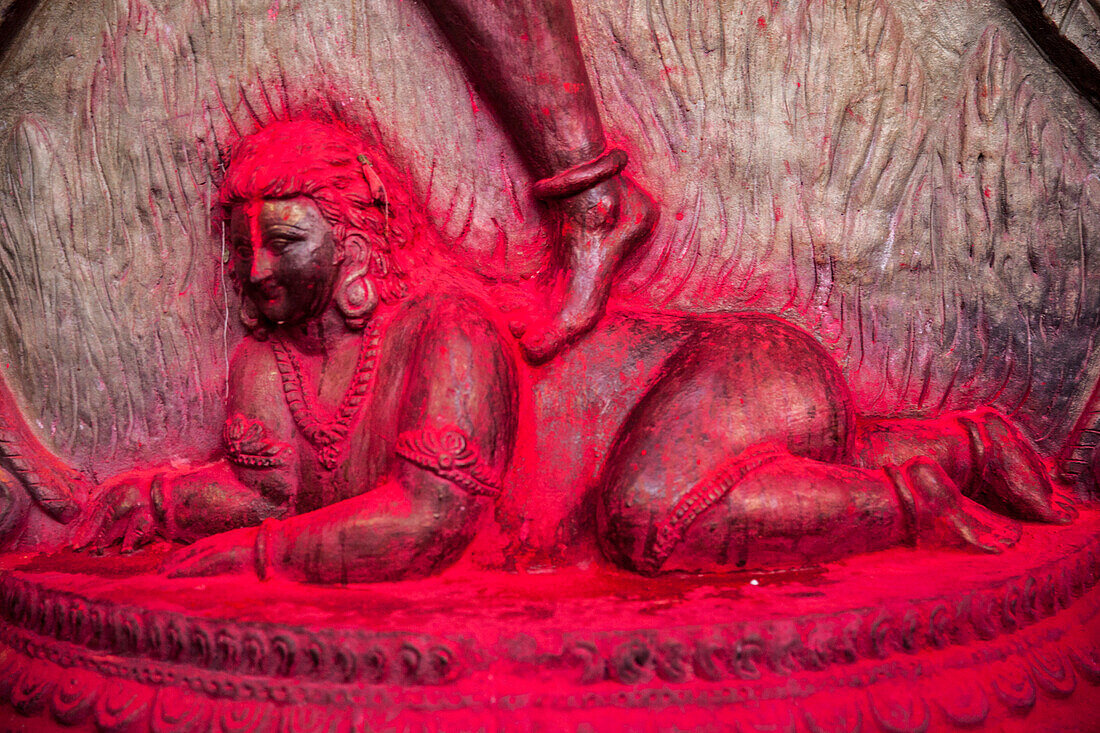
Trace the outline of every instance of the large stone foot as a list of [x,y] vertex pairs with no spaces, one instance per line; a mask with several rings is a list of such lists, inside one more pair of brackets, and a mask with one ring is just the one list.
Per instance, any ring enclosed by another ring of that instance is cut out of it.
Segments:
[[912,541],[919,547],[949,547],[991,553],[999,553],[1018,542],[1022,530],[1018,522],[1000,515],[965,497],[939,464],[929,458],[919,457],[909,461],[899,469],[890,467],[886,470],[893,480],[903,509],[910,523]]
[[965,491],[971,499],[999,513],[1020,519],[1066,525],[1077,515],[1068,493],[1057,489],[1050,479],[1048,471],[1035,446],[1006,418],[995,410],[988,409],[960,419],[970,438],[974,469],[974,477]]
[[659,217],[655,201],[634,181],[620,174],[573,196],[555,201],[562,218],[560,234],[565,273],[559,309],[555,315],[532,323],[513,325],[513,333],[520,338],[520,346],[526,360],[533,364],[545,362],[592,329],[603,315],[614,275],[620,263],[650,236]]

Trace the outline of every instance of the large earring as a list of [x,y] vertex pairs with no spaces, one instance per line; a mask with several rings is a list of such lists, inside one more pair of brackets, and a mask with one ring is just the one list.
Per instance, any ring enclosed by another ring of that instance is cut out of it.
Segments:
[[335,295],[335,304],[344,317],[349,327],[356,330],[360,330],[365,327],[367,321],[379,303],[379,295],[373,280],[367,276],[365,267],[352,268],[339,286]]
[[254,302],[246,296],[242,296],[241,305],[239,316],[241,322],[247,330],[254,331],[260,324],[260,315]]
[[241,322],[254,338],[260,341],[266,340],[268,335],[267,329],[263,325],[263,321],[259,312],[254,302],[246,296],[242,296],[241,307],[239,313],[239,318]]

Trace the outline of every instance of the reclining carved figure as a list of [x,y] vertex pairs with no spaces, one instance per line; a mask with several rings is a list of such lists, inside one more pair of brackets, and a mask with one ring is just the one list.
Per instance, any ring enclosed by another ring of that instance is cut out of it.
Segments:
[[179,573],[253,569],[262,576],[275,572],[317,582],[395,579],[429,574],[453,562],[469,543],[487,499],[497,494],[513,448],[516,424],[514,359],[485,307],[457,277],[423,257],[410,272],[405,259],[427,253],[433,233],[387,163],[345,128],[307,121],[275,124],[241,141],[221,187],[220,205],[232,250],[233,279],[242,295],[242,317],[251,332],[231,358],[224,459],[193,470],[144,472],[121,477],[100,489],[78,536],[78,544],[138,546],[156,533],[182,541],[202,540],[170,564]]
[[[501,490],[517,435],[517,348],[501,334],[498,315],[474,293],[476,282],[432,259],[436,236],[385,158],[345,127],[306,121],[276,123],[241,141],[221,187],[221,211],[232,242],[233,270],[250,333],[232,357],[223,460],[198,468],[127,473],[98,488],[78,525],[76,545],[134,549],[157,535],[191,544],[171,557],[165,570],[178,576],[244,571],[323,583],[405,579],[434,573],[453,563],[471,542],[482,514]],[[992,410],[951,414],[932,420],[859,417],[838,366],[809,334],[772,315],[740,313],[697,323],[665,360],[659,376],[623,423],[599,480],[598,538],[607,558],[638,573],[792,567],[904,544],[998,552],[1020,533],[1016,520],[1068,522],[1036,449],[1007,418]]]

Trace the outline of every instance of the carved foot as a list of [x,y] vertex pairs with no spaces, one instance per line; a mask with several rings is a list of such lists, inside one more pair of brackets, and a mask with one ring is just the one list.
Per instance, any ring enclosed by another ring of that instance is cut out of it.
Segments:
[[1022,530],[1018,522],[995,513],[964,496],[952,480],[936,462],[928,458],[919,457],[911,460],[899,469],[888,469],[903,507],[910,521],[913,539],[917,546],[933,546],[975,550],[988,553],[999,553],[1017,543]]
[[9,549],[15,546],[23,533],[31,503],[30,499],[22,483],[14,476],[0,467],[0,549]]
[[533,364],[543,363],[592,329],[603,315],[615,272],[622,261],[650,236],[658,220],[658,211],[654,200],[632,180],[624,176],[615,176],[571,197],[559,200],[556,204],[562,215],[561,242],[566,258],[566,280],[559,310],[551,317],[528,325],[514,324],[511,331],[518,337],[525,360]]
[[1067,525],[1077,515],[1067,491],[1056,490],[1036,447],[1007,419],[995,410],[989,409],[976,413],[971,417],[961,417],[960,421],[969,433],[976,474],[967,493],[972,499],[999,513],[1025,520]]

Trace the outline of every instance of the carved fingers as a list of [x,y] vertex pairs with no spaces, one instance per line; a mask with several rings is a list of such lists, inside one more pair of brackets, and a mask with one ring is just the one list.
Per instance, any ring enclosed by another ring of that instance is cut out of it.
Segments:
[[77,526],[73,536],[73,546],[77,549],[89,549],[99,553],[112,545],[121,542],[123,552],[131,552],[152,541],[156,534],[156,523],[152,513],[150,498],[150,486],[153,478],[148,474],[125,474],[112,480],[93,491],[83,518]]
[[151,542],[156,537],[156,523],[147,507],[145,511],[134,511],[127,519],[123,533],[121,549],[123,553],[129,553]]
[[1071,491],[1066,487],[1056,483],[1053,490],[1052,502],[1052,506],[1059,518],[1053,522],[1057,524],[1068,524],[1075,520],[1079,515],[1075,500]]

